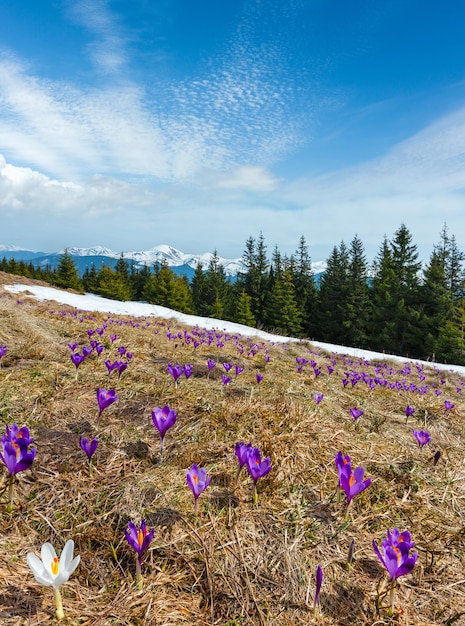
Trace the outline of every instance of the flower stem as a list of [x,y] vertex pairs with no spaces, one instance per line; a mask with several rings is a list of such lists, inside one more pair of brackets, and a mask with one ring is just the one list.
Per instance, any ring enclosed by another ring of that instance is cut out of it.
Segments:
[[164,437],[161,438],[160,447],[160,458],[159,460],[160,464],[162,463],[164,447]]
[[8,501],[7,510],[10,514],[13,510],[13,505],[14,489],[15,475],[11,474],[9,478],[8,491]]
[[143,585],[143,579],[141,571],[141,564],[139,559],[136,555],[136,584],[138,589],[142,589]]
[[390,601],[389,599],[390,605],[389,612],[390,616],[393,616],[394,614],[395,591],[396,585],[396,581],[394,578],[391,582],[390,593]]
[[59,621],[63,619],[64,617],[64,613],[62,601],[62,597],[59,588],[58,588],[54,590],[54,591],[56,610],[56,616]]
[[256,484],[254,481],[253,486],[253,503],[255,506],[258,502],[258,496]]

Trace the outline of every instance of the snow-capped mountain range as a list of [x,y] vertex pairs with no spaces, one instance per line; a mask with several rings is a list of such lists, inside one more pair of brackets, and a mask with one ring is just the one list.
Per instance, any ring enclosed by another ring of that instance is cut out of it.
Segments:
[[[137,267],[147,266],[152,267],[156,262],[161,263],[166,262],[176,273],[187,275],[190,279],[200,262],[206,270],[214,254],[209,252],[200,254],[186,253],[166,244],[161,244],[146,251],[132,252],[123,252],[124,259],[129,262],[133,261]],[[108,248],[100,246],[86,248],[70,247],[66,249],[73,258],[80,272],[84,272],[86,268],[90,268],[92,264],[98,268],[103,263],[110,266],[114,265],[121,256],[121,252],[115,252]],[[55,267],[60,257],[65,250],[49,253],[22,249],[17,246],[0,244],[0,257],[12,258],[31,262],[35,265]],[[230,259],[218,257],[221,264],[227,276],[235,276],[240,272],[247,272],[242,258]],[[324,271],[327,263],[321,262],[311,264],[315,275]]]
[[[124,258],[129,261],[133,261],[138,265],[144,265],[151,266],[158,261],[160,263],[165,262],[171,267],[188,266],[195,270],[200,262],[206,270],[213,255],[212,253],[195,254],[189,253],[185,253],[169,245],[162,244],[154,247],[146,251],[137,252],[124,252]],[[74,257],[102,256],[117,259],[122,255],[104,247],[97,246],[92,248],[68,248],[68,253]],[[241,258],[235,259],[231,259],[219,258],[219,262],[222,264],[227,275],[236,275],[238,272],[247,270]],[[64,250],[60,250],[59,254],[63,254]]]

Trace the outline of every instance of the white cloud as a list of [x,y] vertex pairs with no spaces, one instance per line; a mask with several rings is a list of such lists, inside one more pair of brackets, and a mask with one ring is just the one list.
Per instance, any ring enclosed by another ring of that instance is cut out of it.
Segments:
[[[88,87],[71,80],[53,80],[38,76],[31,67],[18,58],[0,55],[0,151],[18,164],[31,166],[59,179],[84,179],[96,173],[129,179],[135,176],[147,176],[159,181],[193,181],[203,168],[225,173],[237,167],[268,166],[302,144],[301,119],[290,113],[297,91],[285,69],[285,53],[277,42],[258,46],[254,39],[253,19],[260,20],[260,11],[243,17],[246,27],[240,23],[238,30],[215,58],[206,59],[193,77],[180,80],[164,80],[157,70],[157,64],[149,65],[143,75],[132,71],[132,34],[105,0],[69,2],[69,16],[92,37],[85,49],[99,72]],[[311,119],[311,107],[307,107],[306,120]]]
[[247,190],[253,192],[269,192],[274,191],[277,187],[278,182],[274,175],[264,167],[256,166],[244,166],[237,168],[228,174],[219,176],[216,185],[217,189],[236,189]]
[[115,16],[110,10],[105,0],[79,0],[69,5],[69,12],[73,19],[92,33],[95,39],[87,48],[90,55],[98,70],[105,74],[116,75],[126,68],[127,62],[125,47],[125,42]]

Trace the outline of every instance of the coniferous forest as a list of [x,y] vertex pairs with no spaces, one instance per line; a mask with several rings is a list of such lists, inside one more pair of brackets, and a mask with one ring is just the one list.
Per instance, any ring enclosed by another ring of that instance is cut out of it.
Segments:
[[177,275],[165,264],[137,267],[122,255],[113,267],[88,268],[81,278],[70,254],[64,252],[56,269],[35,267],[32,263],[3,259],[0,263],[0,270],[44,281],[56,286],[94,293],[111,299],[145,301],[195,315],[223,319],[288,335],[433,361],[465,364],[465,254],[459,249],[454,235],[444,226],[426,264],[420,262],[417,248],[407,227],[403,223],[390,240],[385,237],[373,262],[367,261],[363,243],[356,234],[348,245],[343,241],[334,247],[328,259],[326,271],[318,281],[313,274],[310,253],[303,235],[292,256],[283,255],[276,246],[270,254],[263,235],[247,238],[243,255],[246,270],[233,281],[227,277],[216,251],[207,267],[198,266],[191,281]]

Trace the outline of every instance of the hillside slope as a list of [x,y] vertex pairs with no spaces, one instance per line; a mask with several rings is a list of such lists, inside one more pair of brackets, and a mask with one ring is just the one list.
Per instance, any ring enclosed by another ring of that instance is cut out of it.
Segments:
[[[39,554],[43,542],[50,541],[59,551],[70,537],[82,561],[61,592],[68,624],[284,625],[460,624],[463,600],[465,492],[463,460],[465,380],[458,374],[411,363],[375,361],[322,351],[308,343],[277,343],[214,330],[187,327],[174,320],[76,311],[73,307],[6,292],[1,286],[19,278],[2,274],[0,278],[0,346],[8,348],[0,361],[0,398],[1,430],[14,422],[30,428],[37,451],[33,466],[16,477],[12,512],[8,512],[8,474],[2,466],[3,490],[0,503],[0,616],[4,625],[51,623],[54,611],[53,592],[37,584],[25,560],[28,552]],[[373,549],[393,527],[410,530],[419,558],[412,573],[399,579],[392,617],[389,613],[388,577]],[[272,471],[257,482],[258,502],[254,504],[252,481],[243,467],[236,487],[235,442],[250,442],[271,459]],[[346,506],[345,493],[339,493],[335,457],[339,451],[351,457],[353,467],[362,466],[373,483]],[[123,536],[129,521],[139,524],[144,517],[155,537],[142,562],[143,588],[136,586],[134,553]],[[159,459],[160,437],[152,422],[152,410],[167,405],[178,413],[175,425],[166,434],[163,461]],[[194,499],[186,483],[186,471],[194,463],[206,468],[211,480],[194,513]],[[119,398],[98,416],[96,388],[114,388]],[[99,444],[91,468],[78,442],[81,435],[98,438]],[[99,357],[95,348],[76,370],[69,356],[93,342],[104,347]],[[323,569],[323,585],[316,613],[312,608],[317,564]],[[167,365],[192,365],[191,376],[181,375],[176,385]],[[119,380],[116,372],[109,374],[104,360],[128,363]],[[420,449],[411,429],[428,431],[432,441]],[[345,564],[353,540],[355,548],[352,566]],[[354,407],[364,412],[356,421],[350,413]],[[406,406],[415,410],[407,419]]]

